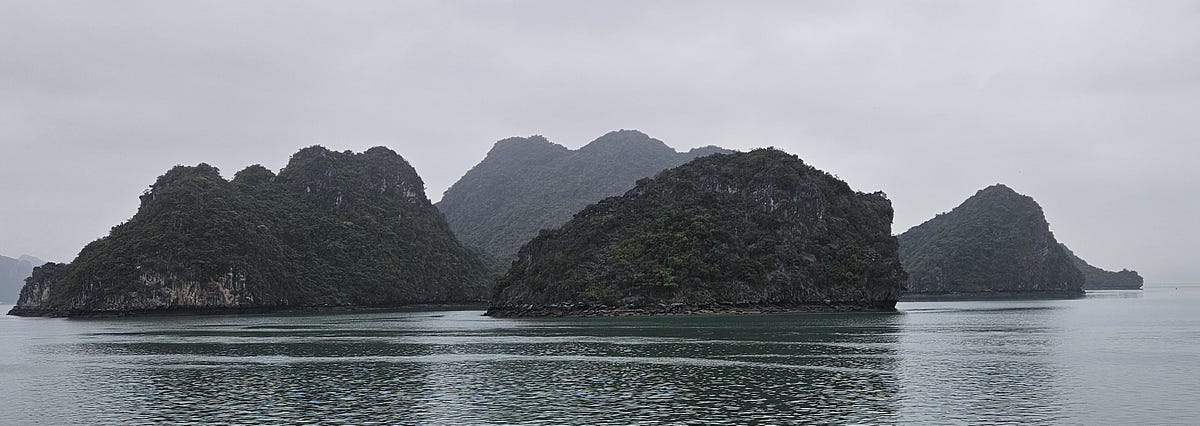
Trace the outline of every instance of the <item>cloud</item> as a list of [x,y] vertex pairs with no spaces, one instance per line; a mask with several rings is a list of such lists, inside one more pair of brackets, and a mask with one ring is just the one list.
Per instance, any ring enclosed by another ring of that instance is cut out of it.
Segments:
[[1199,125],[1192,115],[1200,106],[1200,11],[1194,2],[751,2],[440,2],[313,2],[1,1],[0,17],[0,180],[0,252],[70,260],[80,247],[134,213],[141,190],[172,165],[210,162],[229,175],[255,162],[278,170],[298,148],[316,143],[343,150],[387,144],[405,156],[423,176],[434,199],[485,154],[493,141],[515,135],[541,134],[575,148],[614,128],[638,128],[680,149],[711,144],[743,149],[772,145],[788,150],[868,191],[885,190],[895,203],[896,233],[948,209],[989,183],[1004,182],[1041,201],[1059,238],[1091,262],[1108,268],[1135,267],[1153,281],[1200,280],[1200,271],[1187,260],[1191,241],[1200,239],[1200,202],[1192,198],[1200,173],[1189,163],[1200,156]]

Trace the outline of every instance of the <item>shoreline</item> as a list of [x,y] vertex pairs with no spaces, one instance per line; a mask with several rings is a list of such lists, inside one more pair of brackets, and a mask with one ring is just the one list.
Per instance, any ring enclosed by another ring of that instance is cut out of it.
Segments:
[[737,304],[691,305],[679,303],[667,305],[613,307],[604,305],[564,305],[509,307],[489,307],[484,315],[497,318],[590,317],[676,316],[736,314],[799,313],[841,313],[864,312],[895,312],[895,301],[882,301],[874,303],[851,302],[847,303],[837,302],[814,304],[777,305]]
[[216,316],[267,315],[294,315],[344,313],[420,312],[450,310],[487,310],[487,303],[416,304],[389,306],[298,306],[276,307],[173,307],[158,309],[116,310],[94,311],[83,310],[37,309],[14,307],[7,312],[7,316],[26,317],[89,319],[102,319],[136,317]]
[[909,293],[901,295],[899,302],[950,301],[978,301],[1001,300],[1064,300],[1085,298],[1086,293],[1082,291],[1077,292],[1070,291],[1021,291],[1017,292],[966,292],[944,293]]
[[1123,287],[1107,287],[1085,288],[1084,290],[1085,292],[1090,291],[1095,291],[1118,290],[1143,290],[1144,286],[1133,287],[1131,286],[1127,286]]

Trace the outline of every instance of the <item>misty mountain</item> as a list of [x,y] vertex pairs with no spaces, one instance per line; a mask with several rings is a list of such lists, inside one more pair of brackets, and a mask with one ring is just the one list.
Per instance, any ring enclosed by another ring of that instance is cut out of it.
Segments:
[[253,165],[237,173],[231,182],[223,179],[216,168],[202,163],[193,167],[177,166],[160,177],[140,198],[140,208],[130,220],[114,227],[109,235],[85,246],[70,264],[48,264],[35,269],[12,315],[46,315],[124,314],[166,310],[203,311],[247,310],[339,306],[392,306],[422,303],[467,303],[484,301],[491,285],[484,263],[456,240],[443,218],[426,197],[423,182],[406,160],[388,148],[374,147],[362,153],[336,152],[315,145],[295,153],[277,176],[265,167]]
[[1082,272],[1085,278],[1084,290],[1141,290],[1145,280],[1135,271],[1126,269],[1119,271],[1109,271],[1093,266],[1079,257],[1064,244],[1063,248],[1068,254],[1077,268]]
[[18,298],[21,288],[24,284],[26,278],[30,276],[34,267],[40,266],[46,262],[34,257],[26,255],[22,255],[18,258],[12,258],[0,255],[0,303],[7,304],[15,304]]
[[794,156],[774,149],[760,149],[749,152],[707,156],[641,181],[622,196],[608,198],[585,208],[559,229],[545,231],[521,248],[516,261],[500,283],[488,315],[500,316],[574,315],[738,310],[892,310],[903,286],[904,274],[897,256],[898,242],[890,233],[893,212],[890,202],[881,193],[865,194],[853,191],[846,183],[810,166]]
[[1083,295],[1084,276],[1074,264],[1069,254],[1055,239],[1040,207],[1033,198],[1022,195],[1003,185],[998,184],[981,190],[957,207],[899,235],[901,260],[908,275],[908,295],[955,295],[965,297],[1041,296],[1048,297],[1066,297]]
[[483,160],[446,191],[438,205],[457,236],[466,244],[479,249],[496,260],[502,270],[514,259],[519,247],[537,235],[540,230],[558,227],[583,208],[606,197],[619,195],[632,188],[638,179],[653,176],[662,170],[680,165],[698,157],[730,151],[710,146],[679,153],[661,141],[634,130],[622,130],[609,133],[574,151],[540,136],[508,138],[497,142]]

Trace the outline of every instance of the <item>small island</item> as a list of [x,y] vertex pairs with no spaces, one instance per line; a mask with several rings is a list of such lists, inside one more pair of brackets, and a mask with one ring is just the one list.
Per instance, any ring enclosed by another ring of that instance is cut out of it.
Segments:
[[897,255],[898,240],[889,232],[894,214],[889,200],[881,193],[866,194],[852,190],[845,182],[810,166],[793,155],[774,149],[760,149],[749,152],[706,156],[640,181],[622,196],[610,197],[583,209],[559,229],[543,231],[519,250],[516,262],[499,283],[487,315],[499,317],[678,314],[712,312],[833,311],[892,311],[906,279]]
[[940,299],[1053,298],[1073,298],[1083,296],[1084,276],[1075,266],[1066,250],[1056,241],[1042,210],[1033,198],[1020,194],[1001,183],[981,190],[952,210],[915,227],[900,235],[900,258],[908,275],[907,290],[903,300]]

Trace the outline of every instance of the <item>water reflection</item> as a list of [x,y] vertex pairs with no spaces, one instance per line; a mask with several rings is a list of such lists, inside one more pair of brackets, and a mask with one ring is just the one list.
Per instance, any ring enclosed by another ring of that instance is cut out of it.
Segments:
[[1085,297],[1096,299],[1135,299],[1144,297],[1147,292],[1142,290],[1087,290]]
[[920,306],[905,313],[900,349],[904,357],[903,379],[904,405],[903,417],[913,421],[983,423],[1041,423],[1062,420],[1063,390],[1059,388],[1061,370],[1054,360],[1062,342],[1062,307],[1050,304],[1043,305],[1038,302],[1002,302],[930,303],[910,304]]
[[0,395],[4,424],[596,424],[665,423],[726,424],[765,423],[899,424],[1008,423],[1188,423],[1200,415],[1193,400],[1200,391],[1200,366],[1182,361],[1200,352],[1199,288],[1191,298],[1179,298],[1173,289],[1151,289],[1135,300],[1103,296],[1067,301],[902,303],[895,314],[792,314],[735,316],[505,320],[482,317],[478,311],[347,315],[156,318],[110,320],[0,319],[0,332],[12,345],[0,345],[0,377],[7,391]]
[[501,320],[479,317],[477,312],[449,312],[437,314],[350,315],[342,317],[285,317],[140,320],[115,331],[102,326],[66,349],[94,367],[84,375],[104,376],[99,394],[127,409],[99,411],[92,420],[192,423],[268,423],[318,421],[341,423],[564,423],[625,424],[632,418],[646,421],[727,424],[751,422],[790,422],[803,419],[840,423],[895,421],[901,388],[897,378],[900,315],[788,315],[540,320]]

